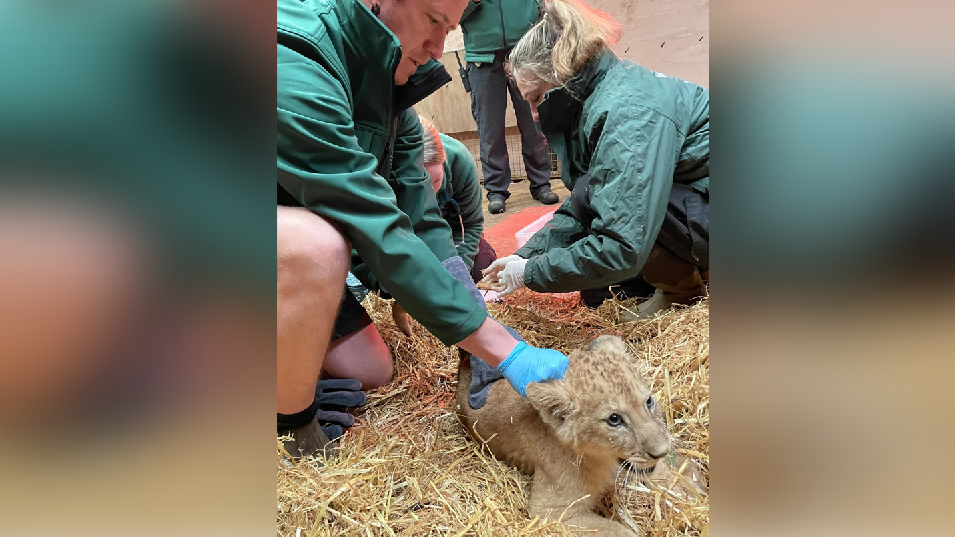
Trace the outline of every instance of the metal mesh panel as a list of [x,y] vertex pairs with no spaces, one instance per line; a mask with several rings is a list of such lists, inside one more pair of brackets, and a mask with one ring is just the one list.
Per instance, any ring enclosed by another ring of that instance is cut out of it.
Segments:
[[[516,126],[505,129],[506,142],[512,178],[525,179],[527,177],[521,150],[520,133]],[[479,180],[483,183],[483,170],[480,164],[480,156],[479,139],[476,132],[463,132],[450,135],[464,144],[471,153],[476,165]],[[548,148],[551,165],[551,178],[560,178],[560,163],[555,153]]]

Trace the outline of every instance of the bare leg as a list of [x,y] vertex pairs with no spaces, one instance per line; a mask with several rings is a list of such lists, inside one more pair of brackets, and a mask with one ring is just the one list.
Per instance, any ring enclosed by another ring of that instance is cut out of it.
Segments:
[[315,390],[331,335],[345,283],[351,247],[347,240],[331,222],[303,208],[277,207],[277,413],[291,415],[302,411],[310,406],[315,396]]
[[331,342],[326,355],[325,364],[325,373],[332,378],[356,379],[361,381],[363,390],[370,390],[390,383],[394,373],[394,363],[390,352],[375,325],[371,324],[358,331]]
[[87,206],[72,198],[71,202],[5,195],[0,198],[0,424],[9,419],[28,425],[43,423],[50,417],[58,418],[102,378],[102,374],[117,366],[114,359],[142,315],[149,282],[148,248],[134,230],[135,224],[109,212],[108,207]]

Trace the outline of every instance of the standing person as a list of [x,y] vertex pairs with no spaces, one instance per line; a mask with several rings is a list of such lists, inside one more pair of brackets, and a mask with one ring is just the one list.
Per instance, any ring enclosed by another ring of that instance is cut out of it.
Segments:
[[486,272],[503,295],[525,286],[540,292],[566,292],[624,281],[640,274],[657,289],[653,297],[639,306],[638,316],[646,317],[677,303],[686,303],[705,294],[708,276],[709,92],[696,84],[658,74],[616,56],[608,49],[620,36],[620,27],[610,16],[576,0],[544,0],[542,20],[530,29],[510,53],[509,67],[562,164],[562,179],[572,193],[550,222],[513,255],[497,260]]
[[563,377],[569,359],[557,351],[527,346],[487,314],[484,304],[452,242],[448,225],[440,216],[428,177],[422,168],[421,126],[411,107],[451,79],[439,62],[447,32],[454,28],[465,6],[466,0],[279,0],[277,16],[277,408],[278,433],[291,438],[285,448],[294,456],[325,452],[330,440],[315,417],[323,401],[316,392],[343,295],[348,267],[366,266],[365,286],[385,289],[423,325],[447,345],[455,344],[486,364],[522,395],[528,383]]
[[478,128],[484,185],[489,203],[488,210],[493,214],[505,212],[511,178],[511,173],[505,135],[506,94],[510,95],[521,137],[522,154],[532,196],[543,204],[555,204],[560,200],[550,187],[551,167],[543,136],[518,88],[506,75],[504,69],[505,59],[513,46],[538,18],[540,3],[536,0],[470,0],[460,20],[463,31],[467,65],[467,76],[471,89],[472,114]]
[[482,277],[482,271],[497,259],[497,254],[483,236],[484,218],[481,205],[481,187],[476,175],[475,163],[468,149],[459,141],[438,131],[427,119],[419,116],[423,129],[424,155],[424,166],[430,176],[440,210],[452,231],[452,236],[459,254],[471,272],[472,280],[477,283]]

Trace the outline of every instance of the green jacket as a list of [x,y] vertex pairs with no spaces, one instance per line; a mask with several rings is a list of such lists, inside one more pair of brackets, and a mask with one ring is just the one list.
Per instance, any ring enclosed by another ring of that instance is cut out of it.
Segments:
[[673,181],[686,183],[703,192],[708,192],[709,176],[708,90],[689,82],[660,75],[607,52],[590,62],[567,86],[549,91],[538,108],[543,135],[562,162],[562,180],[571,192],[576,181],[585,173],[590,173],[590,204],[597,215],[588,230],[576,219],[569,195],[550,222],[515,253],[529,260],[525,268],[525,283],[530,289],[542,292],[568,292],[619,282],[639,274],[662,226]]
[[468,269],[472,269],[483,231],[482,190],[476,174],[475,162],[469,150],[459,141],[442,133],[440,136],[447,156],[444,166],[444,179],[441,189],[436,193],[439,207],[452,230],[452,234],[458,253],[463,259]]
[[492,62],[495,51],[512,48],[528,29],[539,19],[539,0],[482,0],[477,4],[470,0],[462,15],[460,22],[463,33],[467,62]]
[[365,268],[408,312],[447,345],[463,340],[482,324],[487,314],[440,262],[457,255],[448,227],[438,210],[430,180],[423,168],[422,130],[411,106],[451,79],[437,61],[421,67],[407,84],[397,89],[392,80],[400,58],[400,42],[359,0],[278,0],[277,95],[277,155],[279,198],[288,197],[316,213],[339,223]]

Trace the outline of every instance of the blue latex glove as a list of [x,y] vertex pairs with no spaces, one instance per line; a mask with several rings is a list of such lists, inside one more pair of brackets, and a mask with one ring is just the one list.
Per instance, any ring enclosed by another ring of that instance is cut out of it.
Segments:
[[526,386],[531,382],[539,382],[551,379],[559,380],[563,377],[569,364],[569,360],[563,353],[550,349],[540,349],[520,342],[497,368],[508,381],[514,390],[522,396],[526,396]]

